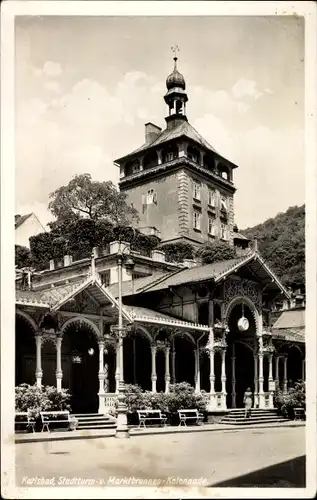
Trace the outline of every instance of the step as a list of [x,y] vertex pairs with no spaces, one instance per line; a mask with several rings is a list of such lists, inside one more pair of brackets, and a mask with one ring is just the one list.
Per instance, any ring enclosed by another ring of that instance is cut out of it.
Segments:
[[82,421],[93,421],[97,422],[103,420],[109,420],[112,418],[109,416],[105,415],[101,415],[99,416],[93,416],[79,417],[75,417],[77,420]]
[[114,422],[110,422],[112,423],[107,423],[101,424],[97,426],[95,425],[85,424],[77,427],[77,430],[81,430],[96,429],[96,430],[101,429],[116,428],[116,423]]
[[269,420],[264,419],[259,421],[248,420],[248,422],[244,421],[229,421],[231,422],[226,421],[222,421],[220,422],[221,424],[232,425],[256,425],[274,423],[278,423],[287,422],[287,420],[281,419],[273,420],[275,421]]
[[97,413],[87,413],[81,414],[83,413],[77,414],[78,413],[70,415],[73,416],[77,418],[85,417],[90,416],[104,416],[103,414]]

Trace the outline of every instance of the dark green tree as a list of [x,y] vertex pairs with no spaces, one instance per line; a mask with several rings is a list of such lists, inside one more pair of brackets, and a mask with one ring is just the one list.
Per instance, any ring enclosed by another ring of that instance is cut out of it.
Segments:
[[202,263],[207,264],[216,262],[224,260],[229,260],[237,257],[236,251],[235,247],[231,246],[227,243],[219,241],[213,242],[207,242],[197,249],[196,255],[202,259]]

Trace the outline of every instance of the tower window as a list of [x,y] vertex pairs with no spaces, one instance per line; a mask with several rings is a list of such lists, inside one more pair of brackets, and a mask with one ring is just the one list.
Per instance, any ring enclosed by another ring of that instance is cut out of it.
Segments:
[[154,189],[150,189],[147,193],[147,199],[146,197],[147,204],[151,204],[153,203],[157,204],[157,194],[155,190]]
[[187,157],[196,163],[198,163],[199,155],[200,157],[200,152],[195,148],[191,146],[188,146],[187,149]]
[[208,205],[213,206],[211,207],[215,207],[215,199],[216,195],[215,190],[211,189],[208,189]]
[[193,228],[196,230],[200,230],[201,228],[201,213],[195,210],[193,212]]
[[212,236],[214,236],[216,235],[216,231],[215,220],[213,217],[208,217],[208,234]]
[[201,200],[201,187],[200,183],[194,182],[193,185],[193,198],[197,200]]

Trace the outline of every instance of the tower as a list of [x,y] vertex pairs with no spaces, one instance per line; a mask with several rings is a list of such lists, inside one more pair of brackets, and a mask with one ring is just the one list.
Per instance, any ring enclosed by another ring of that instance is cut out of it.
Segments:
[[233,171],[237,166],[219,154],[189,123],[186,114],[186,105],[188,101],[184,76],[178,71],[177,64],[178,59],[175,54],[173,71],[166,79],[167,93],[163,96],[168,108],[165,130],[152,123],[145,123],[145,142],[141,147],[129,154],[116,160],[114,164],[120,168],[120,190],[128,195],[128,200],[139,212],[138,228],[146,234],[155,234],[160,236],[162,243],[186,242],[198,245],[204,242],[219,239],[233,244],[234,213],[233,200],[235,189],[233,182]]

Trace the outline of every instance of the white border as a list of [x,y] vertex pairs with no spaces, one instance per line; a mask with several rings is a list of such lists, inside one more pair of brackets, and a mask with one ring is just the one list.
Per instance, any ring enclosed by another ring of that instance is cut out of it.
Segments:
[[245,16],[258,15],[294,15],[305,17],[305,58],[306,126],[305,135],[306,143],[306,245],[307,264],[306,268],[307,292],[306,326],[307,354],[307,423],[306,439],[307,453],[307,485],[305,489],[281,488],[208,488],[205,494],[195,488],[156,490],[152,488],[129,488],[85,489],[84,498],[148,498],[183,497],[198,498],[215,496],[222,498],[265,498],[269,497],[286,498],[313,498],[316,492],[316,275],[316,187],[316,139],[317,135],[316,116],[316,3],[311,1],[281,2],[181,1],[155,1],[147,2],[119,1],[25,1],[8,1],[2,3],[1,33],[1,126],[1,181],[1,317],[1,382],[2,416],[1,420],[2,456],[2,490],[4,498],[81,498],[79,489],[18,489],[14,487],[13,404],[14,406],[14,344],[12,340],[14,329],[14,228],[13,224],[14,206],[14,16],[19,15],[70,15],[74,16],[95,15],[197,16],[216,15]]

